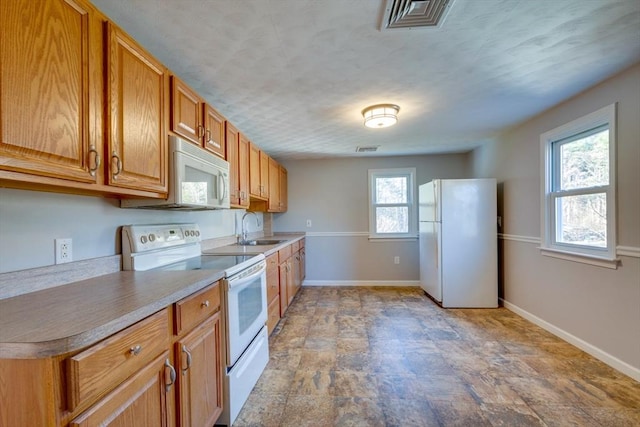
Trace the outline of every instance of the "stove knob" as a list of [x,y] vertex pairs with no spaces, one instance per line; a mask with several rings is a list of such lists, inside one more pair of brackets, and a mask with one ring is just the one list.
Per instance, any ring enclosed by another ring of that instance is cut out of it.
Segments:
[[147,237],[143,235],[143,236],[140,237],[140,240],[142,244],[146,244],[147,242]]
[[190,230],[186,230],[185,233],[185,234],[187,237],[191,236],[192,232]]
[[200,232],[199,231],[195,231],[195,235],[198,236],[200,236]]
[[151,242],[155,241],[156,237],[152,232],[148,237],[150,242]]

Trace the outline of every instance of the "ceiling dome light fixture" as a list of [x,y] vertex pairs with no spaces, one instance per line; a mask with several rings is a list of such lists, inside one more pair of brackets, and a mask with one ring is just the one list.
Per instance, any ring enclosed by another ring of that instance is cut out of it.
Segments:
[[401,107],[393,104],[378,104],[376,105],[370,106],[361,111],[364,118],[364,125],[371,128],[382,128],[391,126],[396,124],[398,120],[397,115]]

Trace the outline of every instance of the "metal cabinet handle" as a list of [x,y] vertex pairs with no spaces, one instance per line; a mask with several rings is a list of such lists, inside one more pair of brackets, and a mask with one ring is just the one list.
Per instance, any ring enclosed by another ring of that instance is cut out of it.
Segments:
[[91,176],[96,176],[96,172],[99,167],[101,163],[101,157],[97,150],[96,149],[95,145],[91,145],[88,152],[89,156],[91,156],[91,154],[94,154],[94,167],[89,167],[89,172]]
[[186,367],[182,369],[182,376],[186,375],[187,370],[190,368],[192,361],[192,356],[186,345],[182,345],[182,352],[186,354]]
[[201,307],[204,308],[205,308],[209,307],[210,303],[209,300],[205,300],[205,301],[201,303]]
[[206,138],[206,142],[211,142],[212,138],[211,140],[211,131],[208,129],[207,128],[205,132]]
[[131,347],[129,351],[131,355],[135,356],[139,355],[142,349],[142,346],[140,345],[136,345],[133,347]]
[[168,393],[171,387],[175,382],[176,378],[176,372],[174,368],[170,363],[169,359],[166,359],[164,366],[165,366],[165,381],[166,379],[166,368],[170,369],[169,370],[169,376],[170,382],[165,384],[165,392]]
[[204,127],[202,125],[198,125],[197,130],[197,134],[198,138],[201,138],[204,134]]
[[113,165],[113,163],[114,158],[116,161],[116,171],[112,174],[112,178],[115,180],[122,170],[122,162],[116,151],[113,151],[111,157],[111,161]]

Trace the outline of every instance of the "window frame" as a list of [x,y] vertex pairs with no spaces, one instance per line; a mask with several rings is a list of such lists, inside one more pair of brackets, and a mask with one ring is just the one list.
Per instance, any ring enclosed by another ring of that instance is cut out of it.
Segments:
[[[616,104],[614,103],[573,121],[544,133],[540,136],[541,158],[542,169],[541,178],[541,251],[544,255],[609,267],[616,268],[617,264],[616,253],[616,203]],[[608,127],[609,135],[608,151],[609,161],[609,185],[602,185],[563,190],[555,188],[560,175],[561,167],[557,154],[562,145],[576,141],[582,137],[604,127]],[[556,209],[556,201],[563,197],[581,195],[598,194],[604,193],[606,200],[606,227],[607,239],[605,248],[556,241],[557,222]]]
[[[368,169],[368,194],[369,216],[369,240],[387,240],[404,240],[409,239],[414,241],[417,237],[417,207],[416,172],[416,168],[387,168],[383,169]],[[376,229],[376,207],[401,207],[408,206],[408,232],[404,233],[378,233]],[[406,177],[408,181],[407,186],[407,203],[379,203],[375,203],[376,193],[375,180],[378,178],[393,178],[396,177]]]

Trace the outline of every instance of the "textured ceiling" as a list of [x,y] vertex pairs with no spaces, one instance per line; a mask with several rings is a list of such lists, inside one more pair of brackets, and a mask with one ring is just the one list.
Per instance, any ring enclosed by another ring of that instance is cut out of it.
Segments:
[[[278,159],[343,156],[404,155],[465,151],[484,143],[501,131],[539,113],[640,60],[640,0],[456,0],[440,29],[379,31],[386,0],[94,0],[92,2],[197,91],[267,153]],[[398,125],[383,130],[363,127],[361,109],[375,103],[392,103],[401,106]],[[381,146],[376,153],[355,153],[356,146]]]

